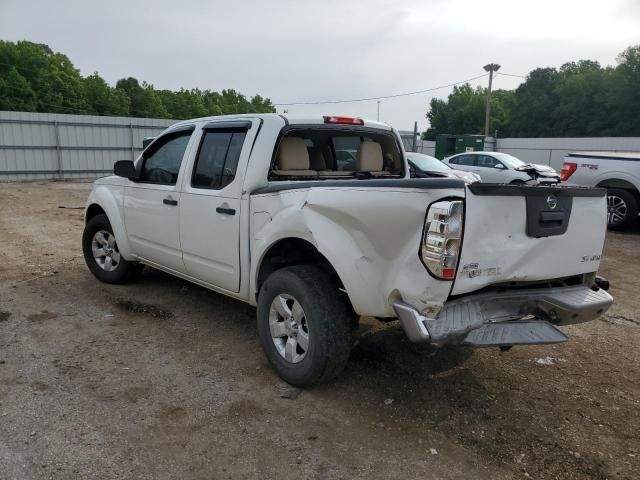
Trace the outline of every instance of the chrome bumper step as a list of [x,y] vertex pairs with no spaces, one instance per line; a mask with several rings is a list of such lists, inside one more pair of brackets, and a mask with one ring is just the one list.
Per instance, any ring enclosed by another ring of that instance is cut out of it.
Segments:
[[547,322],[540,320],[530,320],[526,321],[506,322],[501,323],[487,324],[468,333],[464,339],[463,344],[478,347],[498,347],[516,345],[533,345],[553,343],[560,343],[568,340],[568,337],[558,329]]
[[472,295],[448,302],[434,319],[423,315],[411,305],[401,301],[394,303],[393,307],[408,338],[413,342],[428,342],[438,345],[449,343],[462,343],[475,346],[504,346],[522,344],[539,344],[565,342],[568,338],[550,322],[560,326],[589,321],[603,314],[609,308],[613,301],[612,297],[603,289],[594,289],[584,286],[524,290],[518,289]]

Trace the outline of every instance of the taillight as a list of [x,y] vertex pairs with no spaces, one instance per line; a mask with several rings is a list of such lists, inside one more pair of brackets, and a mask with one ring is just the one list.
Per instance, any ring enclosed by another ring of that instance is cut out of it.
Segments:
[[363,119],[357,117],[335,116],[324,116],[324,123],[341,124],[360,125],[364,125]]
[[455,278],[461,244],[463,224],[463,202],[459,200],[443,201],[434,202],[429,208],[426,217],[420,253],[422,261],[432,275],[440,279],[451,280]]
[[576,163],[568,162],[564,162],[564,163],[560,171],[560,179],[561,181],[565,181],[569,179],[574,172],[575,172],[577,168],[577,164]]

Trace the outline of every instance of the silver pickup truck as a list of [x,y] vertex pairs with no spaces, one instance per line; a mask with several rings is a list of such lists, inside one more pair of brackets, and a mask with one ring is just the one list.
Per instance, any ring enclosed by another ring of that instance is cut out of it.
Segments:
[[[399,134],[386,124],[349,117],[271,114],[203,118],[179,122],[155,139],[135,162],[128,160],[115,163],[114,175],[96,181],[86,205],[86,223],[82,242],[85,260],[92,273],[103,282],[126,283],[148,265],[257,307],[258,333],[270,364],[282,378],[293,385],[310,385],[335,378],[347,363],[360,316],[390,320],[398,318],[410,341],[502,347],[560,342],[568,339],[558,326],[592,320],[607,310],[613,300],[596,276],[605,238],[606,205],[604,189],[546,186],[471,184],[435,172],[431,178],[412,178]],[[340,163],[336,151],[355,151],[352,163]]]
[[561,180],[568,185],[591,187],[607,188],[607,223],[609,228],[616,229],[637,226],[640,200],[640,153],[622,152],[577,152],[570,153],[565,157],[561,172]]

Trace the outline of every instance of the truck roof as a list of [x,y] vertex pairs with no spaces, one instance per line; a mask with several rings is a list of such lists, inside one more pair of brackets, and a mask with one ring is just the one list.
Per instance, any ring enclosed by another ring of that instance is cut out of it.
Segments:
[[[272,120],[276,120],[298,125],[303,124],[316,125],[325,123],[324,116],[319,114],[289,114],[268,113],[266,114],[239,114],[203,117],[194,119],[183,120],[171,126],[174,127],[197,121],[232,120],[232,119],[253,118],[260,118],[266,121]],[[374,120],[362,119],[364,122],[364,126],[388,131],[392,129],[388,124]],[[345,117],[349,119],[354,117]]]
[[597,151],[593,151],[591,152],[573,152],[568,154],[567,157],[580,158],[595,158],[600,159],[623,160],[635,160],[640,161],[640,152],[619,152]]

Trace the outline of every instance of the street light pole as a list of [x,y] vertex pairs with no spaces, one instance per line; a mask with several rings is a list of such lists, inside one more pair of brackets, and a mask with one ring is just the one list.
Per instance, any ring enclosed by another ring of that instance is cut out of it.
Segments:
[[491,98],[492,86],[493,73],[498,71],[501,66],[497,64],[492,63],[486,65],[483,67],[485,71],[489,72],[489,82],[487,96],[486,100],[485,119],[485,137],[489,137],[490,121],[490,102]]
[[381,120],[380,119],[380,100],[377,100],[377,121]]

